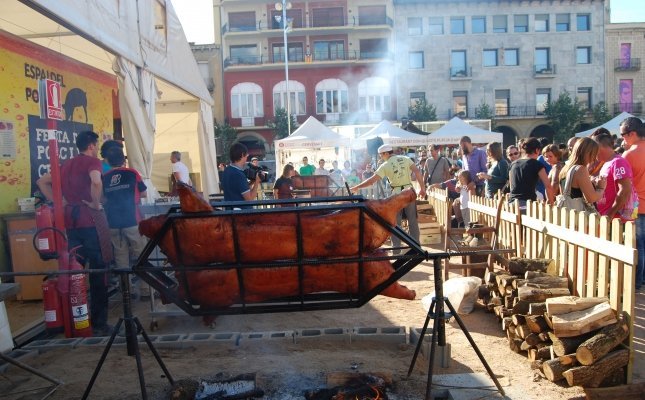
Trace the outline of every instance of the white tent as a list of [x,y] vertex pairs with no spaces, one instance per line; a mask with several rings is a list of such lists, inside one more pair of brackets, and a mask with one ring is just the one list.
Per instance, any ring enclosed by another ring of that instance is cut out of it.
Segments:
[[620,135],[620,125],[622,121],[629,117],[633,117],[633,115],[626,112],[622,112],[622,113],[605,123],[601,125],[575,134],[576,137],[587,137],[591,135],[596,129],[603,128],[609,130],[611,134]]
[[503,142],[503,134],[478,128],[463,121],[458,117],[453,117],[448,123],[436,131],[430,134],[428,138],[428,143],[441,145],[454,144],[458,144],[462,136],[469,136],[473,144],[474,143],[478,143]]
[[3,16],[0,20],[0,29],[33,42],[98,69],[117,76],[119,103],[129,165],[138,170],[149,185],[153,184],[163,190],[167,188],[170,171],[169,152],[179,149],[184,155],[183,160],[193,172],[200,172],[202,189],[206,194],[219,192],[211,106],[212,100],[201,76],[178,19],[170,1],[146,0],[116,2],[91,0],[9,0],[3,2]]
[[[311,115],[305,122],[288,137],[280,140],[275,141],[277,171],[277,175],[281,174],[282,168],[286,163],[291,162],[298,168],[303,156],[307,156],[310,164],[317,166],[317,161],[322,158],[327,161],[337,160],[340,155],[342,160],[350,160],[349,147],[349,139],[333,131]],[[332,167],[330,162],[324,167],[328,169]],[[341,166],[343,162],[338,162]]]
[[395,146],[419,146],[427,144],[428,135],[422,135],[407,131],[397,127],[387,121],[383,121],[367,132],[355,139],[352,143],[352,147],[358,149],[367,147],[367,140],[379,137],[383,140],[384,144],[389,144]]

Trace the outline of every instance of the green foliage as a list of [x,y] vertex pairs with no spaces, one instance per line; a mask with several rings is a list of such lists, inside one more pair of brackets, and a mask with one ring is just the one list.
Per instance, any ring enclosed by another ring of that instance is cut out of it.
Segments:
[[486,103],[482,101],[482,103],[475,108],[475,118],[478,119],[493,119],[494,117],[494,113],[492,107],[490,106]]
[[436,111],[436,107],[432,104],[428,104],[424,98],[417,101],[414,105],[409,107],[408,112],[408,118],[414,121],[420,122],[437,121]]
[[267,122],[267,126],[273,130],[274,130],[274,138],[279,139],[286,138],[289,134],[294,132],[298,126],[296,119],[292,115],[290,116],[291,122],[291,132],[289,132],[289,128],[287,118],[287,111],[283,108],[276,108],[274,119]]
[[599,102],[593,107],[592,112],[593,119],[592,124],[596,126],[604,124],[612,118],[610,113],[605,102]]
[[218,163],[227,163],[229,160],[229,150],[231,146],[237,137],[237,133],[236,129],[231,126],[226,122],[220,125],[216,120],[214,124],[215,138],[216,142]]
[[579,103],[577,99],[572,99],[569,93],[565,91],[560,94],[556,101],[547,103],[544,113],[550,125],[553,129],[555,133],[554,138],[554,143],[564,143],[575,134],[575,129],[583,120],[585,113],[582,104]]

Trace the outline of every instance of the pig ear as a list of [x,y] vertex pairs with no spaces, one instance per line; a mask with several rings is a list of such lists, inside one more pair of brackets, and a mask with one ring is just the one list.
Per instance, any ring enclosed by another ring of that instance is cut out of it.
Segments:
[[183,212],[198,212],[213,211],[212,206],[197,193],[192,186],[187,185],[181,182],[176,183],[177,190],[179,194],[181,208]]

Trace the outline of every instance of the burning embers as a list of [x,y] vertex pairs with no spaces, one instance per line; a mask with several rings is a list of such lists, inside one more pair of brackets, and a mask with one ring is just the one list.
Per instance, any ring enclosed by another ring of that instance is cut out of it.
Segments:
[[389,384],[383,377],[367,374],[360,374],[358,375],[345,376],[345,383],[330,389],[322,389],[305,392],[305,400],[387,400],[386,388]]

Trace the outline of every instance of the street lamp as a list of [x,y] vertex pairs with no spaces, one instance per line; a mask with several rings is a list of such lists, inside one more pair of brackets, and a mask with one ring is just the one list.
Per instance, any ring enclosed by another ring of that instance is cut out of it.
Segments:
[[290,117],[291,119],[290,106],[289,79],[288,60],[288,52],[287,35],[289,27],[286,14],[286,11],[292,7],[291,3],[285,0],[280,1],[282,2],[275,2],[275,9],[278,11],[282,11],[282,16],[276,14],[275,18],[278,24],[282,24],[283,30],[284,52],[285,74],[285,81],[286,99],[287,113],[288,135],[292,134],[291,133],[291,124]]

